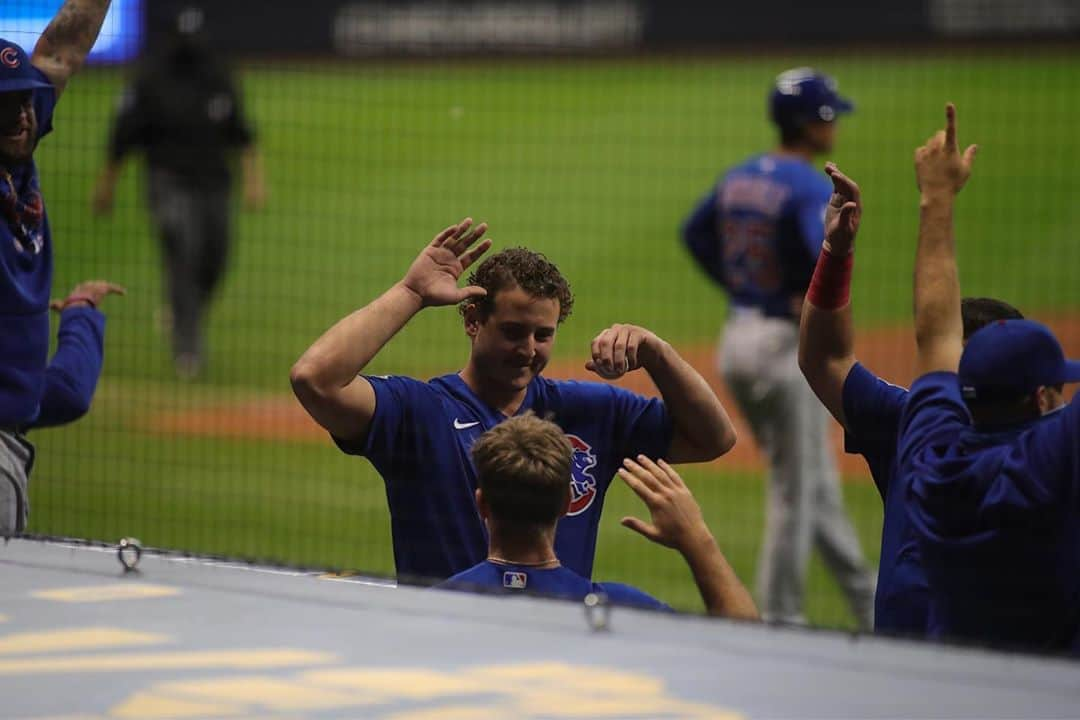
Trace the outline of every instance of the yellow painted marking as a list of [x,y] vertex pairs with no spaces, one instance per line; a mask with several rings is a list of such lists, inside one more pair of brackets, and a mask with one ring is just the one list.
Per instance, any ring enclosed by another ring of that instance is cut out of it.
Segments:
[[160,689],[171,694],[188,697],[194,696],[218,702],[241,703],[246,705],[265,706],[281,711],[294,711],[299,710],[312,711],[379,703],[379,698],[370,694],[342,692],[294,680],[271,677],[249,676],[208,681],[170,683]]
[[151,691],[136,694],[120,705],[113,708],[110,713],[110,717],[119,718],[134,718],[140,720],[146,720],[166,718],[191,718],[236,717],[244,713],[244,707],[225,704],[193,701],[171,697]]
[[44,653],[62,651],[72,651],[153,645],[165,643],[171,640],[168,636],[101,627],[90,627],[65,630],[21,633],[0,637],[0,655],[6,655],[22,653]]
[[513,709],[505,706],[488,705],[484,706],[474,705],[472,706],[464,706],[411,710],[383,716],[383,720],[506,720],[506,718],[523,717],[514,713]]
[[606,668],[553,663],[525,663],[506,666],[475,666],[451,673],[412,667],[395,670],[373,667],[352,667],[302,671],[290,677],[255,675],[159,683],[113,708],[110,717],[154,720],[211,717],[281,717],[287,713],[316,713],[333,711],[372,720],[552,720],[578,718],[651,720],[660,717],[670,720],[744,720],[740,714],[715,706],[683,701],[671,696],[663,682],[651,676]]
[[0,675],[25,675],[45,673],[133,671],[156,670],[225,668],[232,669],[258,669],[331,663],[337,660],[332,654],[286,649],[268,649],[262,650],[228,651],[209,651],[131,654],[107,654],[77,657],[35,658],[24,658],[16,660],[0,660]]
[[177,595],[182,591],[176,588],[166,586],[137,583],[64,588],[42,591],[31,593],[32,597],[59,602],[76,603],[87,603],[165,597]]
[[369,668],[312,671],[304,674],[304,679],[317,684],[368,691],[397,698],[422,699],[491,691],[491,683],[482,683],[481,678],[464,678],[459,674],[446,673],[418,668],[407,668],[388,670]]

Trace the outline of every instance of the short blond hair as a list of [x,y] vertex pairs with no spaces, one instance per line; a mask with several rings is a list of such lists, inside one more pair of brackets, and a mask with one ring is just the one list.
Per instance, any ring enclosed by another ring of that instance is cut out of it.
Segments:
[[472,447],[472,455],[478,474],[480,489],[494,519],[504,526],[522,530],[536,529],[555,524],[562,513],[569,490],[573,449],[561,428],[553,422],[539,418],[530,412],[506,420],[482,435]]

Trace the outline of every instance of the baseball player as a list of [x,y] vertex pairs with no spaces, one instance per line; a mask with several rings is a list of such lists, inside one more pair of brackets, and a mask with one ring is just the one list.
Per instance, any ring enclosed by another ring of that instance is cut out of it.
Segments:
[[[857,184],[830,163],[825,166],[834,186],[826,216],[825,239],[802,310],[798,363],[812,389],[845,430],[845,448],[848,453],[863,454],[884,504],[882,535],[874,614],[875,632],[923,638],[928,630],[929,588],[916,539],[906,515],[905,492],[896,479],[896,440],[901,416],[909,395],[907,390],[880,379],[856,360],[850,291],[855,237],[861,220],[861,195]],[[1019,311],[1002,301],[988,298],[964,298],[961,307],[964,341],[988,323],[1008,319],[1023,319]]]
[[137,149],[145,151],[148,173],[149,207],[158,230],[165,275],[175,371],[180,379],[193,379],[201,373],[205,360],[204,320],[226,270],[231,244],[230,221],[232,180],[231,163],[238,155],[245,207],[257,210],[265,201],[266,187],[259,153],[231,74],[214,52],[203,31],[203,12],[191,6],[176,14],[165,38],[145,51],[135,80],[125,91],[110,134],[108,162],[100,175],[93,198],[93,210],[100,215],[112,211],[116,189],[126,157]]
[[921,194],[919,239],[915,267],[914,295],[917,375],[901,417],[898,444],[898,475],[930,585],[930,637],[962,639],[1022,650],[1080,653],[1080,520],[1077,490],[1080,486],[1080,397],[1063,408],[1055,408],[1063,383],[1080,381],[1080,362],[1066,360],[1060,345],[1047,328],[1030,320],[1007,320],[979,329],[963,346],[959,286],[952,221],[955,197],[969,179],[977,148],[971,145],[961,155],[957,141],[955,107],[946,107],[947,126],[915,152],[916,175]]
[[[617,583],[594,583],[562,565],[554,549],[555,526],[571,507],[571,491],[566,479],[571,473],[574,449],[559,426],[528,413],[504,421],[482,435],[471,448],[477,475],[476,506],[489,534],[487,559],[439,585],[449,589],[525,592],[581,600],[591,593],[602,593],[613,603],[671,611],[670,607],[635,588]],[[617,473],[649,507],[651,524],[632,517],[623,518],[623,524],[655,542],[677,549],[689,564],[708,612],[712,615],[758,619],[752,599],[722,554],[704,520],[700,508],[678,474],[666,463],[639,456],[637,460],[627,458]]]
[[684,241],[697,262],[729,294],[730,310],[718,355],[719,368],[767,457],[770,467],[765,536],[758,568],[758,593],[765,620],[803,624],[804,583],[811,546],[816,546],[845,593],[861,628],[872,628],[874,576],[865,563],[857,537],[845,513],[828,436],[827,415],[797,368],[798,318],[823,235],[824,211],[830,197],[830,185],[810,163],[816,156],[832,150],[838,117],[854,107],[837,93],[834,80],[807,67],[780,73],[769,96],[770,116],[779,129],[780,143],[774,151],[757,155],[728,171],[694,210],[683,226]]
[[53,265],[52,239],[33,154],[40,139],[52,129],[53,110],[71,75],[81,67],[98,34],[109,4],[108,0],[66,0],[43,33],[30,57],[15,43],[0,38],[0,310],[0,535],[7,536],[24,531],[29,513],[28,485],[34,450],[23,434],[32,427],[70,422],[87,411],[101,370],[104,318],[96,307],[106,295],[123,289],[106,282],[80,283],[69,296],[52,304],[61,315],[56,355],[49,362],[49,313]]
[[[559,525],[555,546],[562,563],[585,578],[590,577],[603,498],[622,458],[642,454],[678,462],[701,462],[725,453],[736,440],[729,418],[703,378],[667,343],[648,330],[632,325],[614,325],[594,338],[586,369],[613,377],[642,368],[650,374],[664,400],[646,398],[604,383],[551,381],[541,376],[552,351],[558,326],[571,313],[573,300],[568,283],[556,267],[541,255],[523,248],[503,250],[480,263],[464,289],[457,286],[458,279],[490,246],[490,240],[481,240],[487,228],[468,219],[439,233],[415,260],[403,278],[371,303],[338,322],[306,351],[291,371],[294,391],[313,418],[329,431],[344,452],[366,456],[385,479],[399,580],[442,580],[471,567],[486,557],[488,539],[473,499],[478,479],[468,451],[478,436],[510,417],[531,410],[561,426],[573,448],[570,509]],[[422,307],[458,304],[472,351],[463,370],[425,382],[402,376],[359,375],[380,350]]]

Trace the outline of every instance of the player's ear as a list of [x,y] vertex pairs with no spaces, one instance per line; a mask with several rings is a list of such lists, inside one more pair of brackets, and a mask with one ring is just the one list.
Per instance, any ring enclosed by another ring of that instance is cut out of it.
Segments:
[[1057,403],[1055,401],[1054,393],[1052,388],[1044,386],[1040,386],[1036,392],[1036,399],[1039,415],[1043,415],[1056,408]]
[[464,326],[468,337],[475,337],[478,332],[483,321],[482,311],[476,302],[470,302],[464,306],[463,314]]

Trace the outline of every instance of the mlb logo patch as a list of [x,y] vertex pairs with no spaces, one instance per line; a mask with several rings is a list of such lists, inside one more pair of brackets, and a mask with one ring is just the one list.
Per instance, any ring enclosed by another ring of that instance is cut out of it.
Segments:
[[527,585],[527,574],[522,572],[507,571],[503,573],[503,584],[504,588],[514,589],[518,590],[525,589]]

